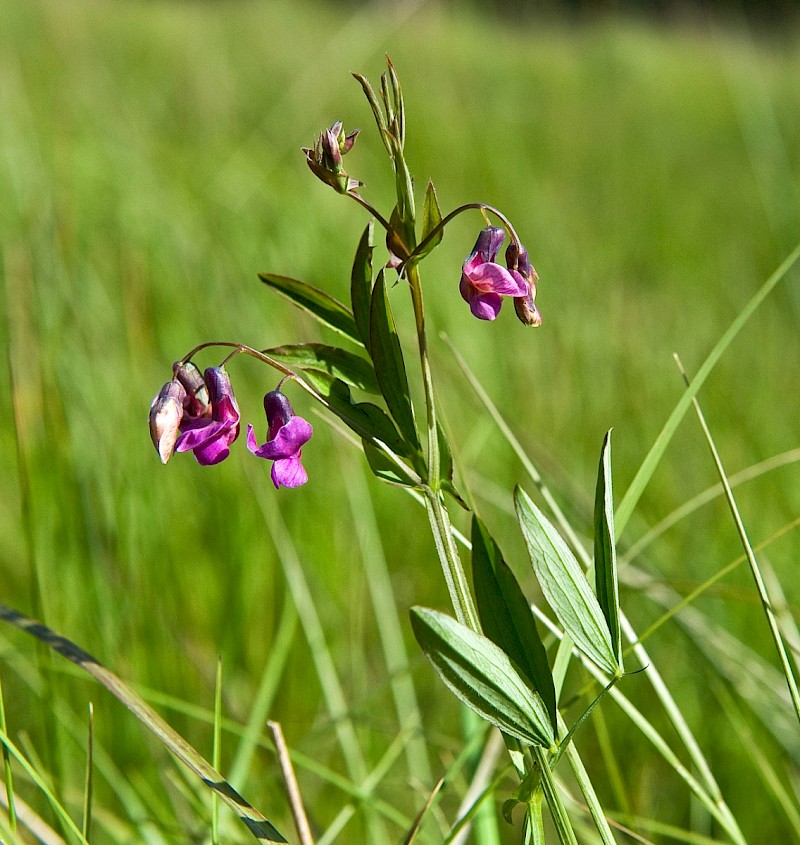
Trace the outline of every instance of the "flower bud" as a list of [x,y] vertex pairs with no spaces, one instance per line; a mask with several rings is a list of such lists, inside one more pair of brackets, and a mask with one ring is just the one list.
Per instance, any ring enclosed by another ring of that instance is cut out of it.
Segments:
[[364,183],[348,176],[342,165],[342,156],[351,150],[359,131],[358,129],[346,135],[340,121],[336,121],[330,129],[324,130],[317,139],[313,148],[301,148],[306,156],[308,166],[317,177],[340,193],[344,194],[357,188]]
[[512,241],[506,250],[505,256],[507,267],[512,273],[516,273],[525,280],[528,290],[526,295],[514,298],[514,306],[517,316],[522,323],[527,326],[537,327],[541,325],[542,319],[534,303],[539,276],[531,264],[525,247]]
[[208,388],[202,374],[193,362],[176,362],[173,366],[173,372],[176,379],[182,384],[186,391],[186,397],[184,401],[184,410],[188,418],[198,418],[210,415],[211,407]]
[[185,388],[178,380],[174,379],[163,386],[161,390],[151,403],[149,422],[151,438],[162,462],[166,464],[173,452],[184,410],[184,405],[187,395]]

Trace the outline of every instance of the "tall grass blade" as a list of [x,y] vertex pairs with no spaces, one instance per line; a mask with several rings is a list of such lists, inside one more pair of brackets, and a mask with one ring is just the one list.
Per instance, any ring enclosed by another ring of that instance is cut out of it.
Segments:
[[[6,797],[6,804],[8,812],[10,829],[12,833],[16,833],[16,813],[14,795],[13,779],[11,766],[10,753],[4,743],[2,752],[3,760],[4,778]],[[6,732],[5,712],[2,685],[2,681],[0,678],[0,731]]]
[[[214,714],[213,733],[212,764],[218,771],[221,766],[222,715],[222,658],[218,655],[215,680]],[[217,794],[212,792],[211,817],[211,839],[212,845],[219,845],[219,803]]]
[[82,832],[84,837],[89,840],[91,831],[92,819],[93,795],[94,769],[94,707],[90,702],[88,712],[88,726],[87,755],[84,794],[84,807]]
[[[800,693],[789,657],[767,589],[766,585],[739,511],[719,454],[699,403],[693,394],[691,401],[710,450],[719,477],[724,489],[726,499],[744,550],[756,587],[757,591],[789,690],[790,695],[797,718],[800,722]],[[684,369],[676,355],[676,360],[689,390],[690,384]]]
[[280,843],[287,842],[266,818],[239,795],[211,765],[184,739],[176,732],[133,690],[91,655],[69,640],[40,623],[0,602],[0,619],[29,634],[84,670],[120,700],[186,767],[200,778],[204,784],[218,794],[256,838],[262,841]]
[[777,285],[791,270],[800,256],[800,243],[779,266],[745,305],[715,345],[671,413],[641,465],[619,505],[615,516],[617,535],[621,535],[626,525],[678,426],[688,410],[692,401],[722,355],[759,306]]

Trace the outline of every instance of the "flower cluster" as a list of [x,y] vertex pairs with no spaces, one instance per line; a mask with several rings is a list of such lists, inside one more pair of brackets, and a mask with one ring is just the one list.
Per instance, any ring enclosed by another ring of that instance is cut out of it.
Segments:
[[[202,375],[192,362],[178,362],[173,369],[173,379],[164,386],[151,403],[150,416],[150,435],[162,462],[166,463],[174,452],[192,451],[198,463],[204,466],[215,465],[226,459],[240,431],[240,414],[229,377],[224,367],[208,367]],[[299,487],[307,481],[307,474],[300,461],[302,446],[312,437],[313,427],[305,420],[295,415],[288,399],[280,390],[280,386],[267,394],[264,400],[268,430],[266,443],[258,447],[252,425],[247,426],[247,448],[256,456],[273,461],[271,476],[276,487]]]
[[479,234],[472,252],[463,263],[459,288],[462,298],[469,304],[472,314],[479,319],[492,321],[497,317],[502,305],[502,296],[514,297],[515,310],[519,318],[525,325],[536,326],[541,325],[541,317],[534,303],[538,276],[530,263],[527,250],[513,240],[505,252],[506,267],[496,263],[495,259],[505,239],[505,232],[502,228],[489,226],[483,229]]

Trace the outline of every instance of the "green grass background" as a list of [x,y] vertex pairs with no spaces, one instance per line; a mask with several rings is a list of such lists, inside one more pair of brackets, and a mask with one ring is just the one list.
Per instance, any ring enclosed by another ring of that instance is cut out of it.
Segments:
[[[514,222],[540,274],[541,330],[524,330],[507,307],[495,325],[475,322],[457,293],[459,270],[481,224],[478,215],[459,217],[423,269],[438,392],[469,488],[532,596],[534,587],[512,516],[510,490],[524,472],[436,336],[445,331],[474,369],[580,530],[588,534],[597,460],[603,433],[614,426],[614,484],[620,497],[683,389],[671,353],[678,352],[691,375],[749,297],[800,239],[800,37],[790,30],[757,37],[734,22],[663,29],[619,19],[570,27],[532,20],[523,27],[418,3],[387,10],[293,2],[2,2],[0,6],[0,269],[4,285],[1,331],[8,364],[0,372],[0,599],[46,620],[137,686],[159,692],[155,702],[197,748],[209,755],[216,658],[223,658],[225,716],[242,724],[274,651],[282,617],[293,637],[269,707],[295,749],[338,772],[345,770],[301,624],[285,614],[287,537],[304,571],[371,768],[398,733],[364,570],[374,559],[355,540],[374,512],[410,654],[437,777],[460,748],[456,706],[412,643],[406,613],[412,603],[447,608],[446,595],[423,512],[404,494],[367,479],[359,453],[316,415],[316,437],[303,451],[311,482],[301,490],[277,492],[240,443],[227,463],[209,470],[182,456],[162,468],[148,439],[147,406],[177,358],[203,339],[232,339],[260,347],[327,336],[258,283],[258,270],[294,275],[346,299],[351,258],[366,216],[313,178],[298,149],[336,119],[365,130],[346,162],[370,199],[388,215],[392,183],[367,105],[349,71],[378,78],[387,51],[399,69],[408,102],[408,160],[420,186],[433,177],[443,209],[478,199],[500,206]],[[206,795],[195,796],[159,746],[117,702],[9,629],[0,633],[0,667],[10,735],[28,735],[69,806],[80,806],[86,702],[95,701],[98,742],[110,757],[98,779],[97,841],[185,841],[203,829]],[[800,418],[800,289],[796,273],[778,287],[723,358],[700,397],[729,473],[797,447]],[[647,643],[710,758],[739,822],[753,842],[786,841],[786,828],[715,696],[703,640],[671,622]],[[734,527],[719,499],[662,536],[636,564],[685,594],[739,554]],[[632,813],[714,834],[681,785],[609,703],[604,710]],[[621,540],[621,549],[716,478],[697,424],[687,416]],[[771,661],[767,629],[744,567],[696,603],[707,618]],[[749,482],[736,492],[754,544],[793,520],[800,510],[796,463]],[[261,750],[241,783],[246,796],[287,831],[291,826],[270,751]],[[262,427],[261,397],[278,379],[252,361],[230,367],[245,420]],[[301,785],[316,825],[324,829],[346,798],[321,775],[301,766]],[[796,537],[790,534],[765,550],[792,608],[798,604]],[[424,800],[399,761],[377,791],[410,819]],[[756,741],[796,783],[798,757],[778,747],[746,710]],[[580,738],[602,798],[615,807],[592,726]],[[662,612],[639,590],[627,589],[621,603],[641,630]],[[644,682],[631,678],[624,691],[645,710],[656,705]],[[410,307],[401,285],[391,295],[399,324],[410,328]],[[357,818],[339,841],[363,841]],[[224,734],[223,772],[238,739]],[[452,820],[458,788],[442,804]],[[152,817],[167,840],[146,831]],[[314,413],[293,390],[298,412]]]

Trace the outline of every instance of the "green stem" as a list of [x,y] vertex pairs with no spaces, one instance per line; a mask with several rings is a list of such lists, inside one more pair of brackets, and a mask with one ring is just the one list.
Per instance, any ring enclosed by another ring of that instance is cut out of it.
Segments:
[[546,845],[546,841],[543,820],[543,794],[541,790],[537,788],[529,800],[527,808],[527,818],[529,829],[531,845]]
[[541,785],[546,800],[560,841],[563,845],[578,845],[577,840],[559,791],[552,774],[546,750],[539,746],[532,746],[532,752],[541,773]]
[[425,485],[424,490],[426,507],[437,551],[442,567],[447,587],[458,621],[477,632],[481,631],[477,613],[465,573],[452,534],[452,529],[448,512],[438,493]]
[[440,462],[435,401],[432,376],[427,348],[423,299],[419,271],[417,265],[411,265],[408,269],[408,280],[410,285],[418,342],[420,361],[426,408],[426,420],[428,447],[428,484],[434,492],[438,491],[440,482]]

